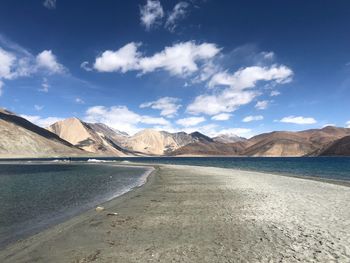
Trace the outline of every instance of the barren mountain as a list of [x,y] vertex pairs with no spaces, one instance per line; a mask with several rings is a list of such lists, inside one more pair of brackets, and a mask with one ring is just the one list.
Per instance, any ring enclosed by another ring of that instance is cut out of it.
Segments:
[[214,141],[224,143],[233,143],[243,141],[247,140],[246,139],[233,134],[222,134],[212,138]]
[[46,129],[53,132],[59,136],[63,139],[71,143],[76,146],[81,148],[89,152],[94,153],[105,155],[124,156],[132,155],[134,154],[130,151],[123,149],[120,145],[128,136],[127,134],[120,132],[114,130],[103,124],[92,124],[84,122],[76,118],[71,118],[61,121],[57,122]]
[[321,152],[319,155],[322,156],[350,156],[350,136],[347,136],[337,140],[332,143],[327,147],[323,150]]
[[62,139],[55,134],[33,124],[25,119],[5,110],[0,109],[0,157],[4,158],[17,157],[50,157],[82,155],[87,155],[84,151],[75,147],[70,143]]
[[350,129],[333,127],[329,126],[322,129],[313,129],[297,132],[288,132],[280,131],[262,134],[253,137],[247,141],[247,148],[242,153],[242,155],[251,156],[302,156],[317,152],[325,146],[334,141],[350,134]]
[[145,129],[128,138],[122,145],[133,151],[140,152],[145,154],[154,155],[162,155],[173,151],[184,145],[185,145],[193,141],[193,138],[189,135],[183,132],[177,133],[171,133],[149,129]]

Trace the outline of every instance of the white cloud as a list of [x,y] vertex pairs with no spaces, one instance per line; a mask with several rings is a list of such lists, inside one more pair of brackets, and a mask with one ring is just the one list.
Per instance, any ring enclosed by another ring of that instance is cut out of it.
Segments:
[[227,113],[223,113],[215,115],[210,119],[218,121],[222,121],[229,120],[232,115]]
[[0,47],[0,79],[3,78],[9,79],[11,78],[13,74],[12,72],[12,68],[14,64],[16,57],[11,53],[6,51]]
[[177,3],[172,11],[169,15],[166,21],[165,26],[169,31],[173,32],[175,29],[177,25],[176,23],[181,19],[185,18],[187,16],[189,4],[186,2],[180,1],[182,2]]
[[140,108],[144,108],[151,107],[152,109],[156,109],[161,111],[160,114],[162,116],[170,117],[174,117],[177,113],[178,109],[182,106],[179,104],[178,104],[180,100],[178,98],[168,97],[164,97],[155,101],[147,102],[141,104],[140,107]]
[[36,60],[37,64],[39,68],[47,69],[50,73],[63,73],[65,70],[64,66],[57,62],[57,58],[56,57],[52,52],[51,50],[45,50],[43,51],[37,55]]
[[221,86],[228,86],[235,89],[240,90],[255,87],[258,81],[273,81],[277,83],[286,83],[290,81],[293,74],[292,70],[287,67],[283,65],[278,66],[274,65],[270,67],[263,67],[257,66],[247,67],[239,70],[233,74],[230,74],[226,72],[222,72],[215,74],[212,78],[209,83],[209,87]]
[[250,115],[252,116],[247,116],[241,121],[246,122],[259,121],[264,119],[265,118],[261,115],[258,115],[254,116]]
[[123,131],[125,131],[130,134],[134,134],[144,128],[139,126],[140,124],[157,125],[161,125],[165,126],[170,124],[166,119],[162,118],[148,116],[144,115],[140,115],[134,112],[129,110],[126,106],[113,106],[109,108],[102,106],[96,106],[88,108],[84,121],[98,123],[103,123],[113,128]]
[[130,70],[134,70],[138,69],[138,65],[141,54],[137,51],[139,44],[135,43],[136,42],[131,42],[119,49],[120,50],[114,51],[108,50],[103,52],[101,56],[97,57],[93,67],[98,71],[103,72],[117,72],[119,71],[124,73]]
[[349,128],[350,128],[350,120],[346,122],[346,127]]
[[152,72],[156,70],[161,69],[168,71],[172,75],[182,76],[186,76],[198,71],[198,63],[205,61],[212,58],[218,54],[220,50],[215,44],[209,43],[196,44],[196,43],[192,41],[188,41],[175,44],[169,47],[165,47],[163,51],[157,53],[150,57],[145,57],[140,60],[140,68],[144,74],[145,73]]
[[85,101],[82,99],[78,97],[76,99],[75,97],[75,102],[78,104],[85,104]]
[[161,20],[164,16],[164,12],[162,7],[160,1],[156,0],[147,0],[147,2],[144,6],[140,7],[140,17],[141,23],[144,27],[145,25],[146,30],[150,30],[151,28],[156,26],[160,24]]
[[220,113],[229,113],[234,111],[243,105],[250,103],[255,97],[259,95],[259,93],[251,91],[235,91],[231,89],[227,89],[216,94],[210,95],[205,94],[196,97],[194,101],[186,108],[187,112],[194,114],[198,114],[202,113],[210,115],[216,115]]
[[269,105],[269,101],[265,100],[261,101],[258,101],[255,106],[255,108],[259,110],[263,110],[267,109],[268,105]]
[[318,122],[313,118],[309,117],[295,116],[289,116],[281,119],[280,122],[286,123],[301,124],[314,124]]
[[176,123],[182,126],[187,127],[195,126],[199,124],[200,123],[204,122],[206,119],[203,117],[187,117],[189,118],[185,118],[177,120]]
[[62,120],[62,118],[54,117],[48,117],[44,118],[40,116],[34,115],[21,115],[21,117],[22,117],[33,123],[37,125],[45,128],[58,121]]
[[45,0],[43,3],[44,7],[46,7],[48,9],[55,9],[56,7],[56,0]]
[[37,111],[41,111],[44,107],[45,106],[39,105],[34,105],[35,110]]
[[280,91],[275,90],[271,91],[270,95],[271,97],[280,95],[282,93],[278,92]]
[[139,44],[132,42],[115,51],[108,50],[103,52],[101,56],[97,57],[94,64],[94,68],[98,71],[103,72],[120,72],[124,73],[133,70],[137,70],[144,74],[158,70],[164,70],[170,73],[170,74],[184,77],[198,71],[200,62],[205,62],[218,54],[220,50],[215,44],[209,43],[195,44],[197,43],[191,41],[174,44],[173,46],[166,47],[160,52],[156,53],[152,56],[148,57],[144,57],[138,50]]
[[270,67],[262,67],[256,66],[238,69],[233,75],[226,72],[220,72],[214,75],[209,82],[208,87],[213,88],[219,86],[223,86],[225,87],[218,90],[214,90],[213,94],[204,94],[199,96],[187,107],[187,111],[192,114],[197,114],[204,113],[210,115],[215,115],[221,113],[229,113],[235,111],[241,106],[250,103],[255,98],[261,94],[261,92],[254,90],[246,90],[248,89],[252,89],[256,87],[258,81],[272,81],[281,84],[290,81],[293,74],[292,70],[282,65],[280,66],[274,65]]

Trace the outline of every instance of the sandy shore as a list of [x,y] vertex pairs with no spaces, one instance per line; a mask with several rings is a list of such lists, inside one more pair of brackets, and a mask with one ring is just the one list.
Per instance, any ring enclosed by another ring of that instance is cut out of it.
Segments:
[[[321,182],[275,175],[218,168],[160,165],[152,175],[144,186],[111,201],[104,205],[106,209],[101,212],[89,211],[66,222],[25,240],[20,241],[0,252],[0,262],[155,262],[350,262],[350,187]],[[117,216],[107,216],[111,212],[118,212]]]

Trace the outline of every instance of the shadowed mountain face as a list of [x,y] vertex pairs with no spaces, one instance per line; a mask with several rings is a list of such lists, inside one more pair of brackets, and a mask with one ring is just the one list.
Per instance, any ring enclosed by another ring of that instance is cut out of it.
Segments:
[[323,149],[319,155],[322,156],[350,156],[350,136],[347,136],[340,139],[339,139],[332,143],[327,147],[324,150]]
[[76,146],[81,148],[88,152],[95,153],[103,155],[122,156],[126,156],[133,155],[133,152],[124,149],[120,145],[128,136],[127,134],[114,130],[107,126],[103,124],[94,124],[86,123],[76,118],[70,118],[65,120],[57,122],[47,128],[49,130]]
[[48,157],[74,155],[82,155],[86,154],[84,151],[75,147],[55,134],[47,130],[37,126],[23,118],[16,115],[6,110],[0,109],[0,157],[4,158],[19,157]]
[[201,141],[197,142],[191,143],[180,148],[170,153],[169,155],[174,156],[239,156],[242,151],[243,151],[245,146],[245,142],[228,143],[224,143],[211,141]]

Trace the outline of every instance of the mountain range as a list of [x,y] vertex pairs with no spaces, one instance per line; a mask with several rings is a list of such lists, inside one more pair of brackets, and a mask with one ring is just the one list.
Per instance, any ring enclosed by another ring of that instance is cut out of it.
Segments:
[[228,134],[224,134],[211,138],[199,132],[188,133],[182,132],[170,133],[170,132],[147,129],[141,131],[132,136],[124,132],[112,128],[102,123],[88,123],[76,118],[70,118],[55,123],[44,129],[13,113],[6,110],[0,109],[0,158],[23,157],[97,156],[221,156],[269,156],[273,157],[300,156],[350,156],[350,129],[330,126],[320,129],[313,129],[296,132],[282,131],[261,134],[248,139]]

